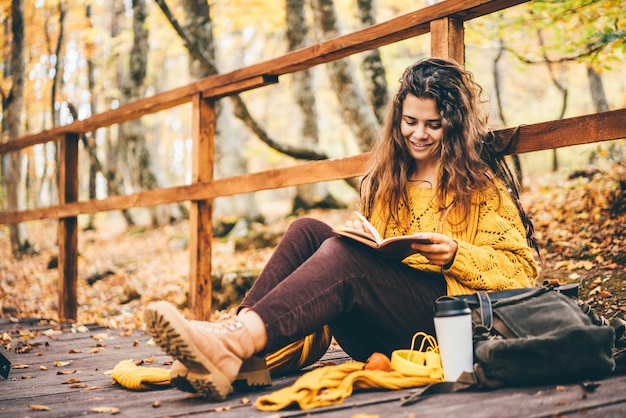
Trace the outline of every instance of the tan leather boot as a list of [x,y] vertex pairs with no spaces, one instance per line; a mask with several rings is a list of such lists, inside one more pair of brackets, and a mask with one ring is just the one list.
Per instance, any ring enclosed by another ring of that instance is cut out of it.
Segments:
[[[232,385],[238,390],[244,391],[257,389],[272,385],[271,376],[278,376],[298,371],[318,361],[326,352],[331,343],[332,337],[328,326],[324,326],[322,329],[269,354],[264,357],[254,355],[244,361],[236,378]],[[174,361],[170,373],[171,384],[184,392],[197,393],[199,389],[205,387],[209,376],[191,372],[179,361]]]
[[188,370],[187,379],[198,393],[211,400],[224,400],[232,388],[231,384],[235,379],[244,360],[251,357],[254,352],[254,343],[250,332],[236,317],[217,322],[188,321],[170,302],[161,301],[149,304],[144,313],[144,318],[148,332],[154,340],[166,353],[182,363]]

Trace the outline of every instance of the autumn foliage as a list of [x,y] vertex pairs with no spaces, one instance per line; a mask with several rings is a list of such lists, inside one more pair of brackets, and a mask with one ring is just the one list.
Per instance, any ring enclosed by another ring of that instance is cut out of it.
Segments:
[[[548,175],[528,179],[522,198],[523,202],[535,224],[536,232],[545,260],[539,281],[548,278],[581,283],[580,297],[609,318],[626,309],[626,293],[623,288],[626,278],[626,219],[625,200],[626,168],[623,162],[605,170],[593,169],[577,171],[566,175]],[[128,329],[141,328],[143,307],[151,300],[168,299],[185,309],[187,302],[189,259],[187,243],[188,225],[184,222],[155,229],[143,226],[128,229],[118,215],[104,214],[96,220],[96,231],[82,231],[79,235],[79,323],[96,323],[113,328]],[[3,316],[57,319],[57,270],[51,262],[56,255],[56,221],[42,221],[27,224],[37,253],[15,261],[10,253],[9,237],[3,228],[0,239],[0,303]],[[273,245],[259,245],[252,235],[245,246],[241,244],[242,238],[229,237],[215,240],[213,247],[213,305],[217,316],[237,304],[271,254]],[[342,225],[350,215],[351,209],[306,212],[332,225]],[[280,217],[270,225],[257,225],[252,229],[256,234],[280,236],[293,217]]]

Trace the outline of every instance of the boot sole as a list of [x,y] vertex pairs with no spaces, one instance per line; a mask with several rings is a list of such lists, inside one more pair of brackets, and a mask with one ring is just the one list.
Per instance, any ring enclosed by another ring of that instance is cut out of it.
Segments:
[[180,378],[173,379],[172,384],[185,391],[190,392],[184,388],[191,386],[195,392],[208,399],[221,401],[225,399],[232,389],[231,383],[211,361],[193,344],[184,324],[184,319],[177,309],[167,302],[156,302],[146,309],[144,316],[147,331],[153,339],[167,354],[180,361],[190,370],[184,378],[189,384],[178,382]]
[[233,386],[240,390],[253,390],[265,387],[272,386],[272,381],[271,376],[264,357],[258,357],[254,356],[245,360],[233,384]]
[[[239,391],[253,391],[272,386],[272,381],[270,373],[265,364],[265,359],[255,359],[244,360],[244,365],[232,384],[233,388]],[[206,386],[207,377],[205,374],[189,372],[186,366],[173,366],[170,373],[170,380],[172,385],[180,390],[191,393],[197,393],[198,389]],[[245,366],[249,370],[244,370]]]

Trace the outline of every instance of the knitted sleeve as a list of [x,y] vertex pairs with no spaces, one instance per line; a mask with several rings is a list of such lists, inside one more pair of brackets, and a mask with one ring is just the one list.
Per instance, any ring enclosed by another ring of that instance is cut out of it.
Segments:
[[534,286],[538,270],[532,250],[527,242],[524,226],[516,206],[506,190],[500,188],[500,194],[491,193],[477,205],[476,229],[473,239],[469,241],[454,238],[458,244],[458,250],[452,265],[443,271],[447,281],[449,294],[467,293],[476,290],[487,290],[491,291]]

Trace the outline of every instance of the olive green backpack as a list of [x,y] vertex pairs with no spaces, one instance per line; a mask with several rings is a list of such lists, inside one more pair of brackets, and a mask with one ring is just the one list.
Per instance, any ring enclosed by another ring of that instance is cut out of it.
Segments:
[[432,384],[422,392],[405,400],[403,404],[411,404],[421,399],[424,395],[464,390],[492,389],[505,386],[524,386],[563,383],[601,378],[611,374],[616,366],[614,355],[616,335],[615,330],[605,319],[593,313],[589,307],[578,302],[577,285],[548,286],[526,289],[518,289],[496,292],[482,292],[456,297],[467,302],[472,312],[474,355],[474,369],[472,373],[464,372],[456,382],[445,382]]

